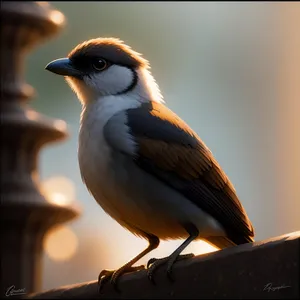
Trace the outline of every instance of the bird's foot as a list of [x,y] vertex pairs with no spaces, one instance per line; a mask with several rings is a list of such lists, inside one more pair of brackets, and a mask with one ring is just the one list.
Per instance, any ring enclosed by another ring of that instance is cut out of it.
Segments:
[[117,284],[119,279],[122,274],[143,270],[145,269],[145,266],[143,265],[139,265],[141,266],[124,266],[117,270],[102,270],[99,275],[98,278],[98,285],[99,291],[100,293],[103,287],[106,282],[110,281],[110,284],[112,284],[115,290],[119,292],[118,286]]
[[194,257],[194,254],[190,253],[191,254],[186,254],[182,255],[174,256],[171,255],[167,257],[158,259],[154,258],[150,259],[147,264],[147,275],[150,281],[154,284],[155,284],[154,278],[154,274],[157,269],[161,266],[165,264],[167,264],[167,268],[166,270],[168,279],[173,282],[174,280],[172,276],[172,268],[175,262],[178,261]]

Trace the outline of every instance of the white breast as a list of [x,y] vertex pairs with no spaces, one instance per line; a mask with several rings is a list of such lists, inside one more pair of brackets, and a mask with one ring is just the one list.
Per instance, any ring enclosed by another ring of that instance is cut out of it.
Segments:
[[202,236],[209,235],[223,235],[223,230],[219,223],[175,190],[138,168],[131,159],[122,154],[112,150],[107,143],[103,133],[103,128],[109,119],[118,112],[139,106],[139,102],[120,96],[113,99],[109,96],[86,107],[82,115],[79,142],[79,161],[82,177],[95,199],[110,216],[132,232],[139,235],[137,228],[156,235],[161,239],[176,238],[185,238],[187,234],[181,224],[191,222],[197,226]]
[[111,199],[120,195],[114,195],[115,192],[118,191],[117,184],[112,173],[111,162],[112,164],[111,150],[107,143],[103,133],[103,129],[108,120],[117,113],[126,109],[137,107],[140,103],[132,98],[129,98],[125,96],[106,96],[100,100],[88,104],[83,109],[81,117],[81,123],[79,137],[79,143],[78,156],[80,169],[82,178],[91,193],[104,210],[114,218],[118,218],[118,207],[114,205]]

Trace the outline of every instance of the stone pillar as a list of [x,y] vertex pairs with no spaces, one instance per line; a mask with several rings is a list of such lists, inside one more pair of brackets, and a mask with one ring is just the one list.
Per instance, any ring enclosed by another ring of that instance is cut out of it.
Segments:
[[[1,168],[1,207],[1,299],[9,287],[14,286],[14,291],[28,293],[40,290],[41,274],[41,264],[43,252],[43,237],[52,226],[71,220],[80,213],[73,207],[55,205],[46,200],[39,190],[38,156],[41,149],[46,144],[64,139],[67,135],[66,125],[64,121],[50,119],[30,109],[27,102],[33,95],[34,89],[23,81],[24,60],[29,50],[37,44],[56,34],[61,28],[64,23],[64,15],[50,7],[47,2],[1,2],[1,38],[0,43],[1,55],[1,98],[0,102],[1,112]],[[43,72],[43,66],[35,66]]]

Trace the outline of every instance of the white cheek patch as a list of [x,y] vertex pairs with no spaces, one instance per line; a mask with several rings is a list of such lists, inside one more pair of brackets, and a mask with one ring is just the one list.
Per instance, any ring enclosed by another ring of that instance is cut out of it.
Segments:
[[89,76],[84,77],[84,80],[87,86],[88,86],[98,94],[102,96],[107,95],[114,95],[123,91],[130,86],[133,80],[133,72],[129,68],[117,65],[113,65],[106,70],[102,72],[95,73]]

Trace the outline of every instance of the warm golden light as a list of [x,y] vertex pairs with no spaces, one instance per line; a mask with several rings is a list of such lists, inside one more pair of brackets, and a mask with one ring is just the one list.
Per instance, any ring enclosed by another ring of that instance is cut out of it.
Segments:
[[44,247],[45,251],[50,258],[56,261],[65,261],[71,258],[75,253],[77,249],[78,245],[78,241],[77,237],[73,231],[69,228],[65,226],[62,226],[57,228],[48,234],[45,238],[44,243]]
[[[112,220],[107,220],[108,225],[107,226],[113,233],[113,238],[107,237],[109,245],[109,251],[102,253],[102,259],[106,262],[104,266],[106,268],[117,268],[126,263],[144,249],[147,245],[147,241],[143,239],[138,238],[132,234],[128,231],[122,228]],[[157,258],[166,257],[168,256],[183,243],[184,240],[161,241],[159,247],[148,254],[140,260],[137,264],[146,264],[148,260],[154,257]],[[181,253],[183,254],[192,253],[197,256],[207,253],[218,251],[219,249],[215,247],[204,241],[198,240],[200,241],[194,241]],[[107,230],[101,229],[105,232]]]
[[203,241],[194,241],[190,246],[188,250],[196,255],[199,255],[212,252],[219,250],[218,248],[214,247],[208,243]]
[[55,128],[59,130],[64,131],[67,129],[67,125],[65,121],[61,120],[54,120],[53,124]]
[[37,4],[44,7],[49,7],[49,3],[48,2],[38,1],[35,3]]
[[72,199],[67,198],[64,194],[53,192],[50,196],[50,201],[55,204],[63,206],[64,205],[70,204],[72,201]]
[[[38,121],[42,118],[40,117],[45,118],[42,116],[37,112],[29,109],[30,110],[25,111],[25,115],[27,118],[28,119],[34,121]],[[50,120],[53,122],[53,126],[58,130],[62,131],[66,131],[67,129],[67,125],[65,121],[57,119],[58,120]]]
[[65,18],[63,14],[59,11],[56,10],[52,11],[50,17],[53,22],[59,25],[63,24],[65,22]]
[[41,189],[41,190],[45,197],[48,201],[57,205],[67,205],[74,201],[75,197],[75,189],[74,185],[70,179],[60,176],[56,176],[58,177],[53,177],[49,178],[42,182]]
[[36,112],[32,110],[29,110],[25,111],[25,114],[28,119],[31,120],[35,121],[39,119],[39,114]]

